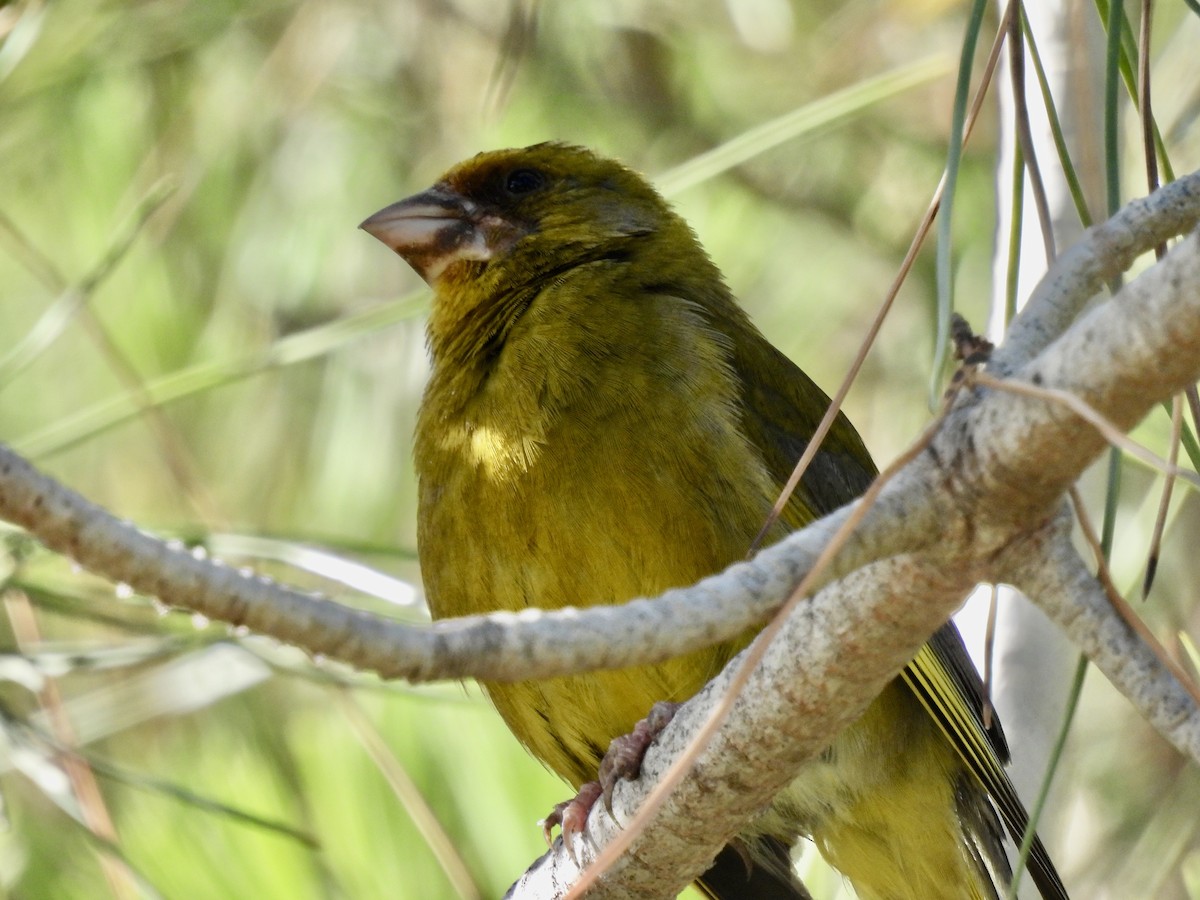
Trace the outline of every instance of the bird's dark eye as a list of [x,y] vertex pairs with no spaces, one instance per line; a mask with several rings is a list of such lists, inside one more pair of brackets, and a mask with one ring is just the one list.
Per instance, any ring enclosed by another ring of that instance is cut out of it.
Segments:
[[505,190],[510,194],[516,195],[529,193],[538,189],[544,184],[545,178],[541,172],[533,169],[524,168],[514,170],[507,175],[505,182]]

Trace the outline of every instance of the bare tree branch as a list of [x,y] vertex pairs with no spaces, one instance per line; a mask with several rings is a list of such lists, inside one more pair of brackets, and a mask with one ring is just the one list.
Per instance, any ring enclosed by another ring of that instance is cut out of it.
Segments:
[[1200,760],[1200,720],[1192,696],[1168,670],[1150,648],[1116,613],[1102,585],[1090,572],[1069,540],[1071,516],[1065,513],[1050,530],[1050,540],[1026,543],[1021,553],[1008,554],[1004,559],[1006,579],[1037,599],[1039,605],[1167,741],[1194,760]]
[[1152,250],[1156,245],[1189,231],[1196,226],[1196,208],[1200,201],[1200,173],[1193,173],[1167,185],[1150,195],[1130,203],[1110,219],[1087,230],[1082,239],[1061,255],[1039,283],[1020,314],[1012,321],[1002,347],[998,348],[989,366],[992,373],[1000,377],[1009,375],[1031,359],[1064,331],[1093,296],[1109,281],[1129,269],[1138,256]]
[[[825,589],[797,608],[771,646],[730,714],[685,781],[589,897],[618,898],[672,898],[710,865],[714,854],[830,743],[830,737],[855,720],[961,601],[978,576],[968,564],[949,566],[908,555],[869,565]],[[697,696],[683,706],[647,754],[639,780],[619,783],[614,794],[615,821],[599,803],[592,810],[586,837],[573,847],[576,860],[589,862],[642,802],[674,758],[682,752],[724,694],[742,656],[737,658]],[[519,881],[513,898],[558,897],[549,887],[573,882],[578,866],[560,842]]]
[[[600,668],[615,668],[663,659],[733,637],[768,618],[807,571],[849,511],[843,509],[760,554],[753,563],[738,564],[687,589],[673,590],[654,600],[637,600],[620,606],[488,614],[413,626],[361,611],[189,552],[185,546],[150,536],[48,477],[8,448],[0,444],[0,517],[25,528],[46,546],[98,574],[179,607],[262,634],[387,677],[419,682],[470,677],[502,681],[541,678]],[[832,570],[821,583],[885,555],[903,551],[922,532],[920,519],[901,520],[893,514],[890,519],[876,515],[840,554]]]

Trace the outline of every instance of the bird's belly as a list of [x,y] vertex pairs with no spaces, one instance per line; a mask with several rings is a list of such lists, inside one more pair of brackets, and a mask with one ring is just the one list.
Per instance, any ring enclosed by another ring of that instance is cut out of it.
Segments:
[[684,701],[706,683],[708,670],[722,660],[723,654],[704,651],[660,664],[521,683],[484,683],[484,688],[509,727],[538,759],[576,786],[595,779],[600,761],[613,738],[630,732],[656,701],[664,700]]
[[[519,683],[486,683],[482,685],[511,729],[541,761],[576,785],[595,778],[598,765],[612,738],[628,733],[656,701],[683,701],[695,693],[724,666],[743,642],[706,648],[655,664]],[[552,540],[555,566],[538,566],[536,553],[515,567],[494,556],[485,566],[490,585],[485,594],[509,610],[621,603],[640,596],[653,596],[670,587],[687,585],[720,566],[698,570],[686,560],[671,560],[668,554],[648,555],[614,537],[604,544],[561,541],[561,537]],[[551,539],[542,534],[533,544]]]
[[[601,479],[588,482],[567,478],[577,488],[566,495],[537,486],[481,483],[479,479],[440,485],[435,506],[423,497],[421,560],[430,608],[437,619],[490,611],[616,604],[692,583],[743,556],[759,520],[756,515],[715,520],[688,502],[694,495],[671,486],[660,492],[648,478]],[[646,666],[522,683],[487,683],[483,685],[510,728],[535,756],[576,785],[595,778],[597,765],[612,738],[629,732],[657,700],[686,700],[708,681],[749,638]]]

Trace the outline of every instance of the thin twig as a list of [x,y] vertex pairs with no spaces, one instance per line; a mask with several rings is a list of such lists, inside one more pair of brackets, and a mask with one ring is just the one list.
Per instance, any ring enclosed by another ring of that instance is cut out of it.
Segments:
[[[67,776],[79,807],[82,823],[102,843],[98,855],[102,872],[112,895],[123,900],[135,900],[139,895],[135,878],[122,858],[105,848],[119,847],[119,837],[113,819],[88,761],[80,755],[69,752],[57,752],[57,761]],[[31,604],[23,591],[11,589],[4,592],[5,607],[17,647],[22,653],[42,642],[41,633]],[[45,711],[55,740],[65,748],[75,748],[78,744],[77,735],[65,709],[56,679],[48,677],[37,694],[39,703]]]
[[1041,230],[1047,267],[1051,265],[1056,256],[1056,252],[1051,213],[1031,131],[1026,89],[1025,68],[1025,53],[1021,17],[1011,8],[1015,5],[1019,7],[1021,0],[1010,0],[1006,15],[1009,46],[1010,71],[1014,104],[1014,131],[1028,177]]
[[[931,230],[939,209],[947,182],[947,171],[942,175],[896,275],[874,316],[849,368],[833,397],[824,415],[809,439],[806,447],[758,534],[751,543],[747,556],[754,553],[777,522],[836,419],[877,337]],[[965,147],[973,131],[986,96],[986,90],[992,79],[1003,42],[1004,32],[1002,27],[997,33],[987,59],[982,79],[965,122],[962,142]]]
[[366,714],[353,693],[345,687],[334,687],[333,693],[345,718],[354,734],[409,816],[459,898],[463,900],[479,900],[483,896],[468,866],[417,785],[383,738],[376,726]]

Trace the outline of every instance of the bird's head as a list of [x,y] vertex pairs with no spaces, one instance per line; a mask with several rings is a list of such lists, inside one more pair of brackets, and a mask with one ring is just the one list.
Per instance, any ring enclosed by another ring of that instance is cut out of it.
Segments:
[[689,229],[644,178],[621,164],[579,147],[558,143],[544,143],[525,148],[484,152],[453,167],[429,189],[380,210],[359,226],[402,256],[423,279],[440,293],[468,282],[501,290],[559,273],[588,260],[630,253],[630,240],[664,235],[698,247]]

